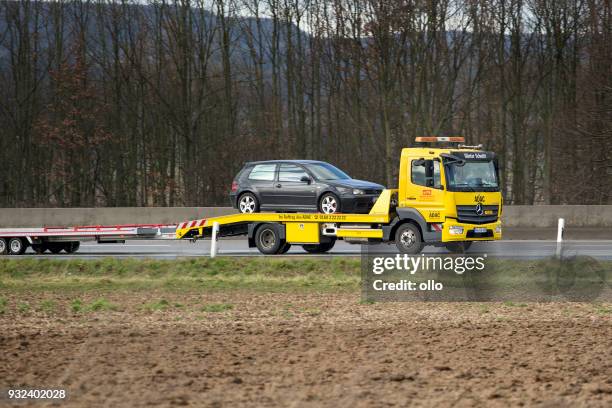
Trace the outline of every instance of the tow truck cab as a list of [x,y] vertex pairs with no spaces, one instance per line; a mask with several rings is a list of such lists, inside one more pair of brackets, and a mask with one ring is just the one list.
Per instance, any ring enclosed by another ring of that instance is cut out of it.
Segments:
[[[292,245],[300,245],[308,252],[320,253],[329,251],[338,239],[353,243],[377,244],[382,243],[395,243],[400,252],[412,254],[420,253],[424,245],[445,246],[452,252],[463,252],[475,241],[501,240],[501,227],[502,199],[500,191],[498,171],[494,153],[483,151],[478,147],[470,147],[459,145],[446,147],[422,147],[404,148],[401,153],[399,184],[396,189],[388,189],[383,191],[368,214],[339,213],[335,214],[309,213],[244,213],[184,222],[177,227],[176,234],[178,239],[246,235],[250,247],[257,247],[263,254],[282,254],[287,252]],[[420,137],[416,142],[463,142],[463,138],[437,137]]]
[[[502,196],[500,191],[498,166],[494,153],[480,150],[480,145],[472,147],[459,145],[455,147],[435,148],[426,147],[402,148],[400,167],[396,214],[396,224],[408,220],[418,226],[423,242],[432,244],[441,243],[449,247],[456,243],[461,243],[467,248],[472,241],[501,239]],[[464,138],[417,137],[417,142],[461,142]],[[395,236],[396,240],[402,237]],[[394,230],[393,235],[398,231]]]

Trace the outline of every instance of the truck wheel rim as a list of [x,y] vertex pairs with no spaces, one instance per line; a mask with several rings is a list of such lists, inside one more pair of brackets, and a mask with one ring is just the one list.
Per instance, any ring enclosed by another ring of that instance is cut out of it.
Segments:
[[272,248],[275,244],[276,240],[273,231],[267,229],[263,231],[260,238],[260,242],[263,248],[269,249]]
[[240,211],[243,213],[250,213],[254,212],[255,206],[255,200],[250,196],[244,196],[240,201]]
[[0,239],[0,254],[4,253],[6,250],[6,242],[4,240]]
[[409,247],[413,245],[414,244],[416,240],[416,236],[413,231],[409,230],[405,230],[401,235],[400,240],[401,244],[405,247]]
[[22,247],[22,245],[20,241],[18,240],[12,240],[10,243],[10,247],[12,252],[16,253],[20,251]]
[[328,196],[323,199],[321,207],[322,207],[323,212],[328,214],[333,213],[335,213],[337,209],[337,202],[335,198],[330,196]]

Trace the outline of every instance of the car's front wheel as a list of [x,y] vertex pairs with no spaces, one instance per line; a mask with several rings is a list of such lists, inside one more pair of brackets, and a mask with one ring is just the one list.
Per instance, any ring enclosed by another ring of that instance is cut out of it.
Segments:
[[331,193],[325,193],[321,198],[319,204],[319,211],[326,214],[332,214],[340,212],[340,200],[335,194]]
[[259,212],[259,203],[256,196],[251,193],[244,193],[239,197],[238,204],[238,208],[241,213],[252,213]]

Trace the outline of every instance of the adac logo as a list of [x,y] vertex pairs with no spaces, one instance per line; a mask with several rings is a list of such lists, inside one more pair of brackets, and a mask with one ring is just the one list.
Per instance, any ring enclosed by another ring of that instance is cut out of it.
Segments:
[[478,203],[484,203],[485,201],[485,197],[482,195],[476,195],[475,198],[475,202]]

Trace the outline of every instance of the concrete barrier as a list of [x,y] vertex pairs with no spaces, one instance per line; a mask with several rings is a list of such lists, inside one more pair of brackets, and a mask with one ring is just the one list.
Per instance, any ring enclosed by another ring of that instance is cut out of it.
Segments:
[[[0,227],[70,226],[75,225],[149,224],[167,223],[176,223],[188,220],[210,217],[235,213],[234,209],[227,207],[118,207],[114,208],[0,208]],[[558,218],[564,218],[568,228],[589,228],[612,229],[612,206],[547,206],[505,206],[503,213],[503,223],[505,228],[556,228]]]
[[516,206],[505,206],[503,210],[503,214],[502,218],[504,227],[517,227],[556,228],[558,219],[564,217],[566,226],[572,228],[612,228],[612,205],[549,205],[527,206],[518,205]]

